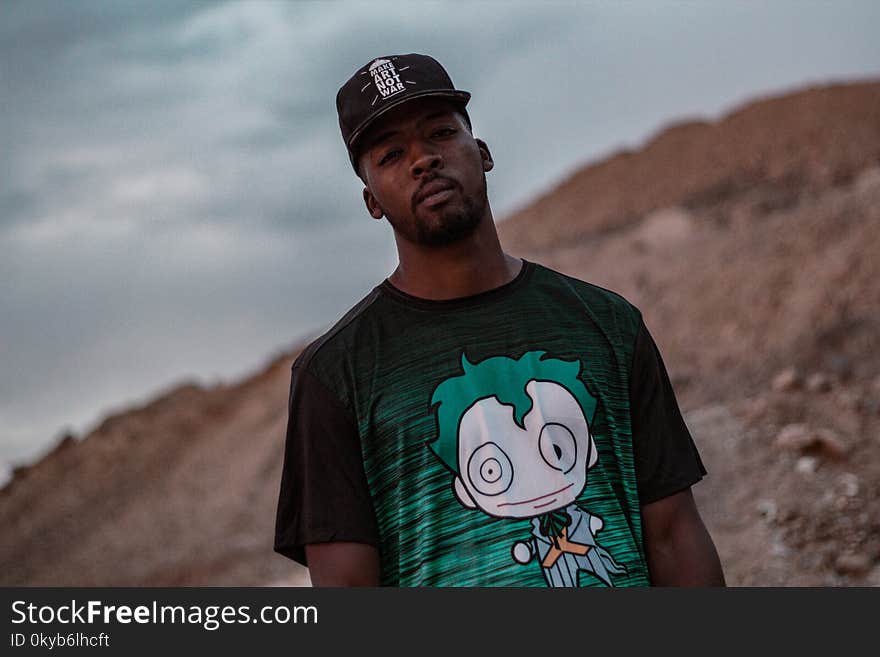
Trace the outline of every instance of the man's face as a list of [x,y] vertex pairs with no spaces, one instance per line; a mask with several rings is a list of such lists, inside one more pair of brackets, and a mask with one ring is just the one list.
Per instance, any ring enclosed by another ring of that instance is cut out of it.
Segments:
[[456,242],[472,234],[486,214],[488,206],[485,172],[493,167],[491,156],[484,142],[473,138],[464,119],[448,100],[427,97],[413,100],[391,110],[370,127],[359,142],[361,146],[359,161],[360,172],[365,183],[364,197],[369,213],[376,218],[386,216],[397,233],[409,242],[429,246],[440,246]]

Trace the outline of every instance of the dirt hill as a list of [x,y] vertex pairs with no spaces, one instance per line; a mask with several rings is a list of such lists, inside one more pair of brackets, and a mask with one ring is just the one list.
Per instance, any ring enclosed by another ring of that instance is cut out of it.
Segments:
[[[667,127],[637,152],[624,152],[584,168],[498,225],[507,250],[617,291],[640,307],[666,361],[681,405],[711,475],[694,489],[732,585],[880,585],[880,257],[880,81],[826,86],[750,103],[715,123],[689,122]],[[0,495],[0,585],[247,585],[308,583],[306,572],[270,550],[282,454],[290,365],[299,349],[293,348],[241,383],[208,388],[186,383],[169,390],[145,406],[112,416],[84,439],[69,437],[38,463],[18,469]]]

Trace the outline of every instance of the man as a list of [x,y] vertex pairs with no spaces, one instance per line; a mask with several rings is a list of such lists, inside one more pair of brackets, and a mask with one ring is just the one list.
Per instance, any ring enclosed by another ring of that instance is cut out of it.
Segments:
[[275,550],[309,567],[313,585],[629,586],[634,585],[724,585],[720,562],[689,490],[706,473],[677,405],[663,362],[638,309],[618,294],[502,251],[487,196],[486,175],[494,165],[487,143],[474,137],[466,106],[471,94],[456,89],[443,67],[429,56],[411,54],[378,58],[359,69],[337,92],[339,122],[354,170],[364,183],[363,198],[369,215],[392,224],[400,265],[324,334],[306,347],[293,364],[284,462],[276,522]]

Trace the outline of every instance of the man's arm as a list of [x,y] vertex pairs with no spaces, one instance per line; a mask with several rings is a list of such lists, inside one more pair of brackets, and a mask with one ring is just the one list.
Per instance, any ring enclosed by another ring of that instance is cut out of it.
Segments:
[[379,583],[378,531],[363,464],[358,429],[352,414],[322,381],[308,371],[306,364],[295,364],[292,370],[289,412],[275,529],[274,550],[309,568],[314,586],[375,585]]
[[718,555],[713,542],[699,514],[690,487],[680,492],[648,504],[641,508],[645,549],[652,582],[656,586],[725,586],[724,576]]
[[335,587],[378,586],[380,571],[379,551],[373,546],[365,543],[343,542],[326,542],[305,545],[305,551],[312,585],[316,587]]

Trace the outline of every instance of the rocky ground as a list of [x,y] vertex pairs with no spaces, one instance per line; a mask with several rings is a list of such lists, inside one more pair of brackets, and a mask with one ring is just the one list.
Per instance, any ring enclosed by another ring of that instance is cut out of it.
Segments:
[[701,407],[687,414],[687,420],[699,441],[710,475],[695,488],[696,497],[714,536],[730,583],[755,586],[792,586],[861,585],[880,586],[880,464],[877,459],[879,418],[876,411],[880,382],[867,386],[833,379],[829,390],[818,390],[801,385],[788,390],[768,386],[755,395],[732,404]]
[[[663,355],[683,411],[710,473],[694,492],[720,553],[730,585],[880,585],[880,257],[880,82],[867,82],[815,88],[750,103],[714,124],[691,120],[663,130],[639,151],[622,153],[585,167],[498,226],[507,250],[621,293],[640,308]],[[185,383],[168,389],[146,405],[109,417],[88,437],[68,437],[39,463],[19,467],[0,493],[0,585],[259,585],[308,583],[307,572],[271,551],[293,347],[238,383],[207,388]]]

